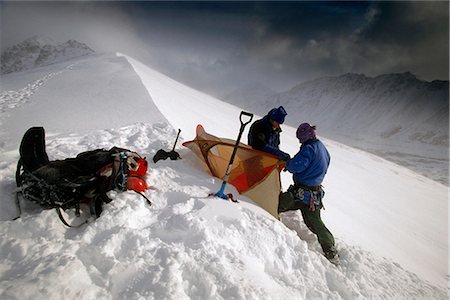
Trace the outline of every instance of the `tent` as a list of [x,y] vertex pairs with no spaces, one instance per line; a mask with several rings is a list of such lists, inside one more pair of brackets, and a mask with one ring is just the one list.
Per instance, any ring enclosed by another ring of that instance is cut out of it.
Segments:
[[[279,194],[281,190],[280,173],[285,164],[280,162],[278,157],[264,152],[252,149],[250,146],[240,143],[238,147],[228,180],[228,183],[234,186],[239,193],[251,199],[257,204],[278,219],[278,212]],[[224,176],[230,160],[236,141],[230,139],[220,138],[207,133],[201,125],[197,125],[196,136],[194,140],[182,144],[187,147],[195,153],[201,160],[205,162],[212,175],[222,179]]]

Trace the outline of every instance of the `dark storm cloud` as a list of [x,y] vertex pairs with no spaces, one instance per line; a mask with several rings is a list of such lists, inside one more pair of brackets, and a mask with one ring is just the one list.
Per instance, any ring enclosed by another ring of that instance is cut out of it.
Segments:
[[374,3],[370,9],[376,11],[376,18],[374,18],[370,28],[368,28],[363,32],[360,35],[368,39],[384,43],[399,43],[407,45],[412,45],[416,44],[418,40],[426,39],[431,35],[448,32],[448,2],[428,2],[388,2]]
[[318,77],[353,72],[374,76],[385,73],[410,71],[425,80],[448,79],[448,2],[350,2],[344,1],[288,2],[160,2],[131,1],[117,2],[45,2],[40,3],[22,2],[17,5],[2,1],[2,39],[4,43],[14,39],[18,42],[41,31],[47,34],[79,39],[99,51],[122,51],[179,80],[192,86],[220,96],[249,83],[260,82],[276,89],[287,89],[302,81]]
[[335,75],[347,72],[359,72],[374,76],[382,73],[411,71],[426,80],[441,79],[448,79],[448,2],[376,2],[372,3],[336,2],[325,3],[298,3],[289,10],[286,19],[283,18],[282,10],[262,20],[259,37],[252,43],[249,52],[256,61],[272,61],[280,70],[300,79],[326,75]]
[[219,2],[179,2],[175,3],[155,2],[145,3],[121,3],[124,10],[135,18],[140,36],[148,42],[148,48],[153,58],[152,65],[177,78],[182,78],[185,82],[208,91],[227,86],[231,89],[251,80],[264,82],[277,88],[286,88],[302,80],[326,74],[333,69],[333,74],[339,71],[336,62],[325,47],[331,43],[318,42],[319,37],[323,40],[333,37],[351,34],[355,27],[365,21],[364,11],[368,8],[368,3],[322,2],[315,3],[295,2]]
[[301,81],[328,75],[337,75],[348,72],[364,73],[372,77],[383,73],[411,71],[425,80],[448,79],[448,3],[444,2],[331,2],[210,2],[144,3],[124,4],[124,8],[134,15],[141,15],[138,28],[148,28],[139,34],[149,42],[149,50],[153,54],[153,64],[188,83],[208,91],[237,87],[250,80],[263,82],[275,88],[287,88]]
[[[368,56],[368,59],[375,59],[379,64],[379,72],[397,72],[403,70],[411,71],[426,80],[441,79],[448,80],[449,52],[449,2],[431,2],[411,2],[375,3],[371,9],[373,16],[369,26],[361,30],[358,34],[356,42],[362,49],[371,48],[379,52],[378,55]],[[390,64],[382,62],[386,59]]]

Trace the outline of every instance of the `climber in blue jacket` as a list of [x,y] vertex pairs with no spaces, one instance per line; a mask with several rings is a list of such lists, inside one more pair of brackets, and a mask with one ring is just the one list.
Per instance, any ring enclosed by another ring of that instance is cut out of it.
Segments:
[[325,194],[321,185],[326,174],[330,163],[330,155],[323,143],[316,137],[316,127],[306,123],[302,123],[297,130],[296,135],[301,144],[299,152],[291,159],[287,161],[285,169],[289,172],[293,174],[294,185],[291,185],[288,190],[294,197],[280,197],[279,212],[300,209],[305,223],[310,230],[316,235],[326,258],[331,262],[335,264],[339,264],[339,258],[335,246],[335,241],[333,236],[321,219],[320,211],[323,206],[322,201]]

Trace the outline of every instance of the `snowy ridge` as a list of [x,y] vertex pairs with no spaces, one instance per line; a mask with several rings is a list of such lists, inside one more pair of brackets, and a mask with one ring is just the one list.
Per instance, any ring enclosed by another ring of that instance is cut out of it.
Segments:
[[[99,55],[95,54],[74,59],[66,62],[31,70],[27,72],[13,73],[2,76],[2,91],[0,91],[0,111],[5,111],[0,117],[0,122],[4,127],[0,134],[0,145],[4,142],[8,150],[16,148],[26,130],[32,126],[44,126],[48,132],[57,133],[71,133],[75,128],[80,132],[125,126],[137,122],[159,122],[165,120],[153,103],[149,99],[149,95],[140,82],[139,78],[130,66],[126,59],[118,57],[113,54]],[[127,89],[122,88],[127,85]]]
[[95,52],[86,45],[75,40],[69,40],[63,43],[58,44],[49,38],[39,36],[35,36],[25,40],[21,43],[8,48],[1,54],[1,74],[5,74],[35,68],[66,61],[70,59],[94,53]]
[[[201,122],[208,132],[235,140],[239,127],[239,108],[220,101],[183,85],[130,58],[111,55],[96,55],[76,60],[74,67],[51,78],[25,101],[1,113],[0,177],[0,298],[5,299],[45,299],[62,298],[97,299],[289,299],[418,299],[445,299],[448,269],[447,190],[445,186],[370,154],[323,138],[332,156],[332,164],[324,184],[326,189],[324,221],[336,237],[342,265],[337,269],[321,255],[316,238],[307,231],[298,212],[284,214],[280,223],[230,186],[226,190],[239,198],[239,204],[207,197],[208,192],[219,190],[222,180],[210,176],[199,164],[197,158],[180,143],[195,137],[195,126]],[[141,196],[133,192],[111,193],[112,202],[106,205],[100,218],[78,229],[63,227],[55,211],[43,211],[28,203],[22,203],[24,214],[19,220],[10,221],[17,213],[14,204],[14,177],[20,139],[27,127],[40,124],[47,129],[47,151],[51,160],[72,157],[83,151],[117,146],[131,149],[150,159],[158,149],[172,149],[178,127],[183,130],[177,149],[183,159],[176,161],[168,160],[150,164],[147,183],[157,189],[145,192],[153,204],[150,208]],[[65,69],[67,62],[3,77],[5,90],[18,90],[34,80]],[[292,155],[298,150],[294,127],[284,126],[282,145]],[[283,172],[283,188],[287,188],[292,178]],[[124,113],[124,99],[133,99],[130,110]],[[108,117],[120,113],[121,119]]]

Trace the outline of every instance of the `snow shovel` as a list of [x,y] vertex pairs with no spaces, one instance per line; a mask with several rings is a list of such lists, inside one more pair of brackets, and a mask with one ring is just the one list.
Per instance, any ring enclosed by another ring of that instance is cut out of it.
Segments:
[[166,151],[162,149],[158,150],[153,158],[154,163],[155,163],[160,160],[165,160],[169,157],[172,161],[173,160],[181,159],[180,154],[175,151],[175,147],[177,143],[179,135],[180,135],[181,129],[179,129],[178,132],[175,142],[171,151],[169,152]]
[[[229,164],[226,170],[225,175],[223,179],[222,185],[219,191],[213,195],[221,198],[226,200],[230,199],[234,202],[238,201],[234,200],[232,194],[224,194],[224,192],[230,173],[231,168],[233,164],[234,160],[242,134],[244,130],[245,126],[251,122],[253,118],[253,114],[247,112],[241,111],[240,116],[240,122],[241,124],[239,134],[235,144],[234,147],[230,160]],[[244,115],[250,118],[245,123],[242,118]]]

